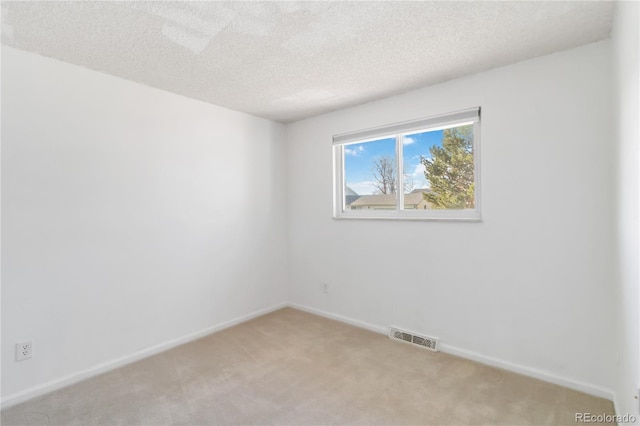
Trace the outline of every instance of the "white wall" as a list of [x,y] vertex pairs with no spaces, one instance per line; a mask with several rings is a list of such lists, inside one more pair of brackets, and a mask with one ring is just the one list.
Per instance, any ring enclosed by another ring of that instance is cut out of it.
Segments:
[[[613,231],[613,159],[611,99],[610,41],[604,41],[295,123],[287,127],[291,301],[305,307],[367,323],[374,328],[397,326],[441,338],[442,349],[460,353],[610,398],[614,384],[613,285],[614,242]],[[336,134],[473,107],[482,106],[482,144],[481,148],[483,223],[332,220],[332,181],[331,136]],[[321,282],[329,283],[329,293],[322,294]]]
[[[129,359],[136,354],[147,354],[197,333],[283,302],[286,298],[284,156],[282,125],[3,46],[2,58],[2,399],[8,403],[75,379]],[[34,340],[33,360],[14,362],[14,343],[25,338]]]
[[[615,100],[621,119],[613,126],[610,65],[612,42],[604,41],[299,122],[286,128],[287,152],[282,148],[283,128],[278,124],[2,46],[2,400],[10,402],[96,371],[223,325],[286,300],[325,313],[350,318],[379,329],[393,325],[440,337],[443,348],[608,397],[610,388],[618,393],[618,412],[634,410],[632,395],[638,376],[638,192],[637,99],[628,94],[637,91],[637,53],[632,53],[635,22],[624,13],[614,29]],[[332,220],[331,135],[465,108],[482,105],[482,223],[354,221]],[[14,342],[34,338],[34,359],[14,363]],[[611,140],[617,129],[621,148],[617,154]],[[322,282],[329,283],[329,294],[322,294]],[[616,154],[622,171],[615,177]],[[289,252],[289,289],[285,252]],[[617,266],[622,286],[615,287]],[[619,228],[615,229],[616,199]]]
[[619,307],[616,328],[618,340],[617,345],[619,356],[616,373],[616,403],[618,412],[634,414],[640,419],[639,401],[634,398],[640,385],[640,313],[639,291],[640,229],[638,223],[638,215],[640,211],[640,141],[639,122],[640,110],[639,106],[640,90],[639,82],[640,70],[639,65],[640,45],[639,41],[640,11],[639,2],[618,2],[612,35],[614,72],[614,89],[615,133],[619,148],[618,153],[617,183],[618,197],[617,207],[618,269],[618,281],[620,286],[616,294]]

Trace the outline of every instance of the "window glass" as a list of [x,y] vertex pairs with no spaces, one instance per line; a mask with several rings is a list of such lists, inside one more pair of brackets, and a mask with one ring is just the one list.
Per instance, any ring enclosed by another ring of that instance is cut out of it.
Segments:
[[337,135],[333,137],[334,154],[335,186],[334,216],[340,218],[429,219],[480,220],[479,197],[479,159],[480,107],[466,110]]
[[444,129],[412,133],[403,135],[402,142],[404,177],[404,209],[471,209],[475,207],[475,189],[473,143],[473,125],[465,125]]
[[345,210],[395,210],[397,205],[396,196],[398,182],[396,152],[396,139],[395,137],[344,145],[345,205]]

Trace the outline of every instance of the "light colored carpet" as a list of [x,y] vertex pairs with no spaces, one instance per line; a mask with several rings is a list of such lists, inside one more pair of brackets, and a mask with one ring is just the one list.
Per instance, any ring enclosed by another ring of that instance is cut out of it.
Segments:
[[611,402],[551,384],[441,353],[435,353],[391,340],[381,335],[296,310],[286,308],[102,375],[4,410],[1,415],[2,425],[264,425],[373,424],[396,425],[575,425],[575,412],[614,414]]

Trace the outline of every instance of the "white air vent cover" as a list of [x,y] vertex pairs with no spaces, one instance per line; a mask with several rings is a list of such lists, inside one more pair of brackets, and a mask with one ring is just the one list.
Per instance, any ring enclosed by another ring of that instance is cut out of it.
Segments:
[[402,330],[393,327],[390,328],[389,337],[394,340],[397,340],[424,348],[437,352],[437,347],[438,339],[432,337],[428,337],[416,334],[415,333]]

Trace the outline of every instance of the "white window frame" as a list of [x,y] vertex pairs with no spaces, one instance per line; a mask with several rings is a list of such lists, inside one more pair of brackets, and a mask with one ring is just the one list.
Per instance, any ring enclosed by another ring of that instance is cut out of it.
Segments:
[[[334,202],[333,217],[337,219],[379,219],[412,220],[481,221],[480,172],[480,107],[477,107],[440,115],[341,134],[333,136],[334,180]],[[403,165],[403,145],[402,140],[405,134],[432,131],[456,127],[473,123],[473,146],[475,193],[475,208],[462,210],[444,209],[404,210],[404,191],[402,190],[404,182]],[[397,185],[396,210],[346,210],[344,204],[344,178],[345,174],[344,165],[344,147],[349,144],[366,142],[395,136],[396,146],[396,155]]]

